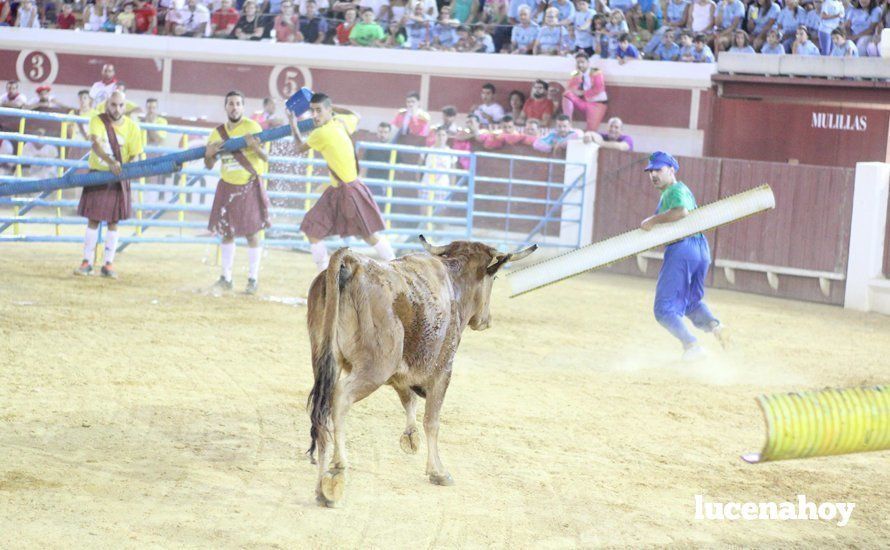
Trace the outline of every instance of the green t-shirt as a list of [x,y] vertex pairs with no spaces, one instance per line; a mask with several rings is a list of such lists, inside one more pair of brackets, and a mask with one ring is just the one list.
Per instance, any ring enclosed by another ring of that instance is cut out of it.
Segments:
[[684,208],[689,211],[693,210],[697,207],[694,196],[687,186],[683,183],[678,181],[668,187],[662,192],[658,207],[657,213],[661,214],[675,208]]
[[355,24],[350,34],[350,40],[351,40],[362,46],[371,46],[375,40],[385,40],[385,35],[381,26],[375,22],[369,23],[360,22]]

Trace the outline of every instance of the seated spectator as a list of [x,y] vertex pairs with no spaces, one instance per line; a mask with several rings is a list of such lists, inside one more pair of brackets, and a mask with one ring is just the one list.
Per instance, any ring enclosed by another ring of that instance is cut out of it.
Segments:
[[392,123],[394,129],[397,137],[412,135],[425,137],[429,134],[431,117],[428,113],[420,108],[420,95],[416,92],[411,92],[406,97],[406,107],[399,110]]
[[832,44],[834,40],[832,33],[836,29],[840,27],[844,20],[845,14],[845,8],[843,3],[839,0],[823,0],[821,6],[819,28],[818,35],[820,50],[823,56],[830,55],[833,50]]
[[573,51],[583,51],[590,56],[594,55],[593,37],[592,30],[593,18],[596,14],[590,8],[589,0],[577,0],[576,5],[576,10],[573,19],[569,28],[571,32],[572,47]]
[[73,4],[70,2],[66,2],[62,4],[61,12],[57,17],[56,28],[62,30],[73,30],[76,26],[77,21],[75,16],[73,13]]
[[747,29],[751,37],[752,46],[755,51],[759,51],[766,41],[768,31],[773,28],[779,15],[781,10],[779,4],[769,0],[757,0],[748,8]]
[[[480,134],[479,118],[474,113],[467,116],[465,127],[460,129],[452,138],[452,149],[462,151],[472,151],[472,145],[478,138]],[[458,161],[462,169],[468,169],[470,162],[468,157],[460,157]]]
[[503,117],[505,113],[503,107],[494,101],[494,96],[496,92],[495,86],[491,83],[487,83],[482,86],[481,97],[482,103],[471,108],[471,112],[476,116],[480,123],[487,126],[499,122]]
[[122,33],[129,34],[135,33],[135,13],[134,11],[135,5],[133,1],[128,1],[123,4],[121,12],[116,15],[116,22],[118,27],[120,27]]
[[625,33],[619,37],[618,46],[616,51],[616,55],[621,65],[625,64],[630,59],[640,59],[640,54],[636,47],[630,43],[630,38],[629,34]]
[[[330,0],[312,0],[316,2],[315,14],[323,17],[327,17],[331,9]],[[309,14],[308,7],[308,0],[299,0],[295,5],[295,9],[301,18],[305,17]],[[362,5],[357,1],[354,5],[357,11],[357,14],[360,14]],[[383,4],[387,4],[384,0]]]
[[168,12],[168,19],[174,14],[176,14],[175,24],[173,27],[173,34],[177,36],[202,37],[208,34],[209,30],[210,14],[208,8],[196,0],[187,0],[185,7],[181,10],[176,10],[172,12]]
[[83,30],[87,31],[97,32],[114,31],[114,25],[109,19],[111,12],[108,7],[106,0],[95,0],[95,4],[88,4],[85,8],[83,14]]
[[350,43],[349,37],[351,32],[357,21],[357,10],[354,8],[349,8],[344,13],[344,21],[337,26],[335,37],[335,44],[340,45],[349,45]]
[[389,7],[387,23],[395,22],[401,24],[406,18],[408,11],[407,0],[389,0]]
[[431,40],[430,23],[428,16],[424,14],[423,6],[419,1],[414,4],[412,15],[407,18],[405,25],[406,40],[403,47],[414,50],[429,49]]
[[407,40],[407,35],[402,25],[397,21],[390,21],[386,34],[383,46],[387,48],[404,47]]
[[441,110],[442,118],[442,122],[439,126],[445,127],[449,133],[450,136],[454,136],[460,129],[458,126],[456,119],[458,114],[456,108],[452,106],[446,106]]
[[457,41],[453,49],[455,52],[470,52],[474,51],[474,41],[470,34],[470,29],[464,25],[459,25],[456,29],[457,37]]
[[694,48],[692,35],[687,31],[682,31],[679,37],[680,52],[678,61],[683,62],[694,62]]
[[525,100],[525,95],[521,92],[517,90],[510,91],[509,100],[509,109],[508,113],[516,124],[523,124],[526,117],[523,111]]
[[477,24],[482,24],[491,34],[493,44],[495,52],[500,52],[507,48],[510,41],[511,27],[508,20],[508,0],[486,0],[483,7],[483,11],[478,20]]
[[535,119],[528,119],[523,129],[523,139],[522,143],[531,147],[540,135],[541,126],[539,121]]
[[604,133],[596,132],[586,132],[583,137],[584,143],[594,143],[603,148],[608,148],[623,151],[633,151],[633,141],[631,137],[622,133],[623,127],[623,123],[621,119],[617,117],[613,117],[608,122],[608,131]]
[[821,0],[802,0],[802,5],[806,11],[805,20],[804,24],[811,39],[818,40],[818,33],[821,22]]
[[136,0],[134,15],[134,33],[139,34],[157,34],[158,19],[157,14],[157,10],[149,0]]
[[687,30],[694,36],[700,34],[705,36],[706,40],[710,40],[714,29],[716,19],[717,5],[713,0],[694,0],[689,12]]
[[607,29],[608,19],[607,17],[600,14],[593,17],[593,33],[594,49],[595,55],[608,60],[611,40]]
[[511,44],[510,53],[515,54],[532,54],[534,46],[537,40],[539,31],[539,26],[531,20],[531,9],[527,6],[523,6],[518,10],[519,18],[519,22],[512,28],[511,35]]
[[734,35],[735,31],[741,28],[742,20],[745,15],[745,5],[739,0],[722,0],[717,7],[715,19],[715,26],[716,32],[714,44],[716,52],[724,51],[733,45]]
[[639,0],[637,4],[628,11],[628,25],[632,32],[636,33],[643,30],[650,32],[654,32],[660,26],[662,19],[662,9],[659,1],[655,0]]
[[472,51],[479,53],[495,53],[495,45],[492,36],[486,31],[486,27],[481,24],[474,24],[471,29],[473,40],[473,47]]
[[211,36],[219,38],[227,38],[233,35],[236,26],[240,18],[239,12],[233,7],[233,0],[221,0],[220,8],[212,13],[211,20]]
[[458,39],[456,28],[460,25],[457,20],[451,18],[451,12],[449,6],[443,6],[440,10],[439,19],[435,24],[431,26],[431,36],[430,45],[433,50],[450,51],[455,49]]
[[479,11],[479,0],[452,0],[449,6],[449,11],[452,15],[451,16],[456,20],[458,25],[467,25],[472,23],[478,15]]
[[837,28],[832,31],[831,35],[833,44],[833,48],[830,55],[833,57],[859,57],[859,53],[855,44],[851,41],[847,40],[845,32],[841,28]]
[[[685,0],[668,0],[665,11],[666,15],[663,25],[655,31],[643,50],[647,57],[652,57],[656,49],[662,42],[662,35],[667,32],[674,34],[674,40],[678,40],[680,31],[688,26],[692,22],[691,14],[696,13],[703,14],[703,10],[710,9],[699,7],[700,0],[696,0],[696,3],[691,5]],[[709,30],[713,27],[713,23],[706,28]]]
[[22,0],[18,7],[14,26],[18,28],[39,28],[41,27],[38,9],[33,0]]
[[734,35],[734,45],[727,51],[734,53],[741,53],[752,54],[756,53],[754,49],[750,44],[748,34],[742,30],[738,30]]
[[776,29],[770,29],[767,34],[767,41],[761,48],[760,53],[762,54],[781,55],[786,53],[785,49],[780,40],[779,34]]
[[693,62],[700,63],[715,63],[715,57],[712,50],[706,43],[706,37],[703,35],[696,35],[693,42]]
[[609,21],[606,25],[606,30],[609,40],[608,50],[607,54],[608,58],[615,59],[618,46],[618,39],[623,34],[629,33],[629,28],[622,11],[618,10],[613,10],[609,17]]
[[560,115],[556,117],[556,128],[545,135],[537,138],[533,144],[534,149],[543,152],[551,152],[556,153],[566,149],[568,141],[574,139],[579,139],[581,136],[580,132],[572,127],[569,117],[565,115]]
[[0,97],[0,107],[23,109],[27,104],[27,97],[23,94],[19,93],[19,82],[16,80],[11,80],[6,83],[6,93]]
[[675,61],[679,59],[680,55],[680,48],[674,41],[673,33],[667,32],[662,35],[662,44],[657,47],[653,53],[652,58],[657,60],[668,61]]
[[585,53],[579,51],[575,56],[577,70],[573,72],[563,95],[562,110],[571,122],[575,109],[583,114],[586,120],[586,130],[591,131],[596,131],[607,110],[606,102],[607,98],[603,72],[597,68],[590,68],[589,59]]
[[317,14],[317,2],[314,0],[306,0],[304,5],[306,13],[300,20],[300,31],[303,36],[303,40],[307,43],[314,44],[321,44],[324,40],[328,31],[328,24],[326,20]]
[[[385,191],[383,185],[368,182],[366,178],[384,180],[390,180],[390,170],[381,168],[366,168],[364,162],[362,162],[361,175],[363,181],[367,184],[373,195],[378,196],[385,196]],[[387,163],[395,159],[394,151],[382,149],[365,149],[361,160],[365,161]],[[376,142],[384,144],[392,143],[392,126],[387,122],[382,122],[377,126],[376,137]]]
[[274,17],[274,21],[273,26],[275,34],[275,40],[279,42],[294,43],[303,41],[303,37],[300,31],[300,18],[295,9],[292,1],[288,0],[284,0],[280,6],[280,13]]
[[796,33],[796,38],[792,45],[791,53],[795,55],[802,55],[817,56],[822,55],[818,48],[810,39],[808,29],[805,25],[800,25]]
[[806,14],[806,10],[801,7],[798,0],[785,0],[784,5],[777,18],[775,27],[782,39],[782,44],[786,52],[791,52],[792,47],[798,27],[805,24]]
[[[242,14],[237,23],[233,32],[232,37],[239,40],[245,40],[260,41],[265,31],[257,12],[257,4],[252,0],[247,0],[243,5]],[[168,19],[172,14],[174,12],[169,12]]]
[[31,104],[28,108],[37,111],[49,111],[59,109],[71,110],[70,108],[58,102],[51,94],[51,87],[48,85],[41,85],[36,89],[37,99],[35,103]]
[[566,47],[568,40],[568,33],[565,28],[559,24],[558,17],[558,11],[554,8],[549,8],[545,11],[544,18],[544,23],[540,28],[533,49],[534,55],[564,55],[566,51]]
[[[57,147],[36,142],[26,142],[23,147],[22,152],[22,156],[30,158],[47,159],[58,159],[59,155]],[[60,176],[59,168],[54,166],[32,165],[27,165],[22,168],[27,168],[26,172],[26,176],[40,179]],[[37,128],[35,135],[41,138],[46,137],[46,132],[44,128]]]
[[549,85],[544,81],[540,79],[533,83],[530,96],[524,103],[522,111],[522,118],[526,120],[535,119],[543,126],[548,126],[552,117],[554,109],[553,103],[548,96],[548,91]]
[[563,113],[562,105],[565,89],[559,84],[554,82],[550,82],[549,87],[547,91],[547,95],[553,106],[553,111],[551,121],[552,125],[553,117]]
[[[881,21],[882,12],[882,8],[879,6],[872,8],[872,0],[852,0],[853,8],[848,11],[847,15],[846,28],[848,40],[856,44],[858,51],[860,57],[868,56],[868,46],[872,41],[875,30]],[[890,13],[890,7],[888,7],[888,13]]]
[[[445,154],[437,152],[433,152],[425,154],[424,165],[425,168],[433,170],[454,170],[457,159],[454,155]],[[428,172],[424,172],[420,183],[425,186],[451,187],[451,176],[447,174]],[[436,149],[450,150],[448,143],[449,137],[446,128],[439,127],[434,130],[435,141],[432,146]],[[430,201],[440,202],[448,199],[451,194],[451,191],[441,190],[424,190],[427,196],[423,197]]]
[[549,3],[549,7],[557,10],[557,19],[559,24],[567,29],[572,24],[576,11],[574,4],[568,0],[554,0]]
[[375,20],[375,14],[373,9],[368,8],[364,8],[361,13],[361,20],[355,24],[350,33],[350,42],[352,45],[366,47],[380,47],[385,39],[385,34],[381,26]]
[[526,137],[516,126],[512,116],[506,115],[501,122],[501,129],[484,134],[480,134],[480,141],[486,149],[498,149],[508,145],[517,145],[525,142]]

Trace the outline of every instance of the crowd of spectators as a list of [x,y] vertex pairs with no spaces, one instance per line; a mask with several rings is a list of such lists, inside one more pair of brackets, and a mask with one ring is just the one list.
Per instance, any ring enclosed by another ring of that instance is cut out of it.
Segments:
[[149,34],[357,46],[469,52],[547,55],[565,55],[578,51],[623,62],[639,58],[687,62],[712,62],[721,50],[744,53],[849,56],[878,56],[881,29],[890,28],[890,0],[450,0],[124,0],[0,0],[0,24],[28,28],[48,27],[99,32]]

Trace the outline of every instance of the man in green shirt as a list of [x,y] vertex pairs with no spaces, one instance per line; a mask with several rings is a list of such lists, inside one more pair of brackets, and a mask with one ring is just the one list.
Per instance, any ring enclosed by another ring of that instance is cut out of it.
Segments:
[[[722,324],[712,314],[704,302],[704,285],[711,259],[708,242],[703,234],[699,233],[666,246],[664,260],[657,282],[654,309],[655,316],[659,323],[682,342],[684,349],[683,360],[695,360],[704,356],[704,351],[682,320],[687,316],[697,328],[715,335],[724,348],[727,343],[727,334]],[[675,178],[680,165],[670,154],[658,151],[652,154],[645,169],[655,187],[661,194],[656,213],[641,222],[641,229],[650,231],[655,225],[679,221],[697,207],[694,196],[687,186]]]
[[376,47],[380,46],[385,38],[385,34],[381,26],[375,22],[375,15],[373,9],[367,8],[361,12],[361,22],[355,24],[349,36],[351,44],[359,46],[372,46]]

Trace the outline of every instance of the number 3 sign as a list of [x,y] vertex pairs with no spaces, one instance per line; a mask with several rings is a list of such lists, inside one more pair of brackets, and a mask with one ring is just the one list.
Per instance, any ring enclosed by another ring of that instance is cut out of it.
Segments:
[[53,84],[57,76],[59,67],[57,55],[53,52],[47,52],[32,50],[23,50],[18,56],[16,64],[16,71],[18,79],[23,82],[29,82],[35,84]]
[[312,89],[312,79],[311,72],[307,69],[291,66],[277,65],[272,69],[269,80],[269,86],[270,96],[282,99],[288,98],[303,87]]

